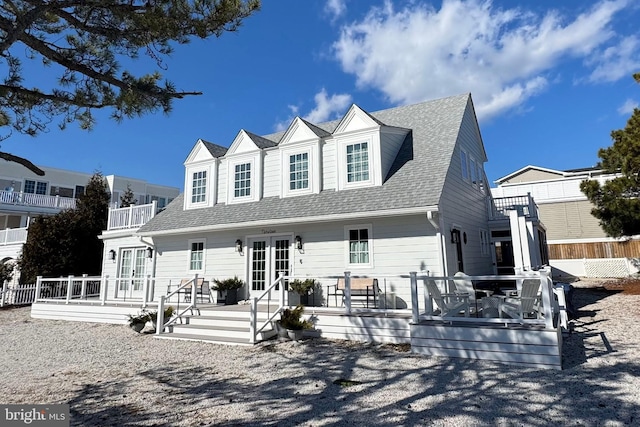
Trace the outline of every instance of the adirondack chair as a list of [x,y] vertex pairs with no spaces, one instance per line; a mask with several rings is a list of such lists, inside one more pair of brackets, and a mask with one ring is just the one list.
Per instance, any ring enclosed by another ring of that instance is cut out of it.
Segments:
[[427,290],[431,299],[434,301],[440,310],[440,315],[444,317],[451,315],[455,316],[464,310],[465,317],[469,317],[469,294],[455,293],[450,293],[444,294],[440,292],[440,290],[434,280],[426,280]]
[[515,296],[507,298],[499,304],[499,312],[505,314],[514,319],[523,319],[532,317],[539,318],[540,316],[540,299],[539,295],[540,289],[540,279],[524,279],[521,287]]
[[454,274],[453,287],[453,292],[460,295],[468,295],[470,306],[474,307],[477,314],[478,308],[478,304],[476,291],[473,286],[473,282],[470,280],[468,275],[463,272],[458,272]]

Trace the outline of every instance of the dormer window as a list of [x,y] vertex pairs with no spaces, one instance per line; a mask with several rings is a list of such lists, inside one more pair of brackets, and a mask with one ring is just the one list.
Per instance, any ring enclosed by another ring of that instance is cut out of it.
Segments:
[[369,161],[368,142],[364,142],[353,144],[346,146],[347,183],[366,181],[369,181],[370,177],[369,166]]
[[206,171],[193,172],[192,180],[191,203],[195,204],[198,203],[202,203],[206,202],[207,175]]
[[306,152],[289,156],[289,187],[290,191],[301,190],[305,190],[309,188],[309,154]]
[[235,164],[234,179],[234,198],[251,197],[251,162],[248,163]]

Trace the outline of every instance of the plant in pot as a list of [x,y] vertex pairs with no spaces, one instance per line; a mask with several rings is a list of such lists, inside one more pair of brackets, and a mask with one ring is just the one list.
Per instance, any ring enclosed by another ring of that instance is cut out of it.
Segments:
[[281,314],[281,319],[276,323],[280,328],[285,330],[289,338],[293,340],[298,340],[302,339],[304,330],[313,328],[313,324],[308,320],[303,319],[302,316],[304,310],[304,306],[298,305],[292,309],[284,309]]
[[238,300],[238,289],[245,285],[244,281],[235,276],[233,278],[229,278],[220,280],[216,279],[213,280],[214,286],[213,285],[214,290],[219,291],[226,291],[225,305],[237,304]]
[[[167,306],[164,310],[164,323],[167,323],[175,312],[175,310],[173,306]],[[157,327],[157,311],[149,311],[148,314],[149,319],[152,323],[155,330]]]
[[309,295],[314,289],[316,285],[316,281],[313,279],[307,279],[303,280],[295,279],[289,283],[290,290],[296,293],[300,296],[300,305],[309,305]]
[[148,311],[142,310],[139,314],[134,316],[129,314],[128,319],[128,323],[131,328],[138,333],[142,331],[147,323],[150,319]]

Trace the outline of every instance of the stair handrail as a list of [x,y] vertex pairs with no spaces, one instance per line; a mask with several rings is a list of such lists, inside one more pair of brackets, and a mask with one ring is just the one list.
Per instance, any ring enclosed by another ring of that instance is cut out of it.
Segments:
[[[280,272],[278,278],[260,295],[251,299],[250,322],[250,343],[255,345],[257,334],[261,332],[265,327],[269,325],[278,314],[284,309],[285,293],[285,285],[284,287],[285,276],[283,272]],[[264,299],[267,295],[271,296],[271,292],[278,284],[281,284],[279,291],[279,306],[273,314],[269,315],[266,321],[258,328],[257,325],[257,311],[258,301]]]
[[[194,274],[194,278],[182,284],[173,291],[165,295],[161,295],[160,297],[157,315],[156,334],[159,335],[163,332],[165,328],[175,323],[185,314],[189,311],[196,309],[196,291],[197,293],[196,285],[198,282],[198,274]],[[165,301],[187,287],[191,285],[191,302],[185,309],[178,313],[165,324],[164,319]]]

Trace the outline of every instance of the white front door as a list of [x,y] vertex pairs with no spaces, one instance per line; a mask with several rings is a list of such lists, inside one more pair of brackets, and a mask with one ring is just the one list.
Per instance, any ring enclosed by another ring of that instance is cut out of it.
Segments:
[[291,264],[290,257],[291,241],[290,237],[275,236],[273,237],[257,238],[249,240],[249,284],[250,297],[254,297],[258,296],[274,281],[278,278],[280,271],[289,276]]
[[145,264],[146,252],[145,248],[121,249],[118,291],[118,296],[125,298],[142,298],[143,294],[143,279],[145,271]]

